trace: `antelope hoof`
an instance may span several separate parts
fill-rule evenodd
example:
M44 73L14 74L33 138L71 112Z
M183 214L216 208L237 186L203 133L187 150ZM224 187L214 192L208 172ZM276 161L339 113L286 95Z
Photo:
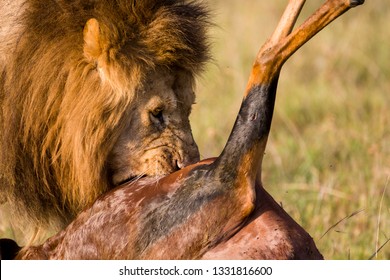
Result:
M355 6L361 5L366 1L364 0L351 0L350 2L350 6L353 7L357 7Z

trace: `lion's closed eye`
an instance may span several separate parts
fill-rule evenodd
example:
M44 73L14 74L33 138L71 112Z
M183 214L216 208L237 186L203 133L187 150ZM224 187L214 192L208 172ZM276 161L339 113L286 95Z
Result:
M156 125L163 125L164 123L164 109L160 107L159 107L155 109L150 111L150 118L152 123Z

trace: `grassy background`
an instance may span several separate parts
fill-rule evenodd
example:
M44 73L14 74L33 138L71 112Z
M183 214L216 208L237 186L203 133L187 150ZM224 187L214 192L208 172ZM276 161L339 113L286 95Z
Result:
M390 1L367 1L364 5L351 10L322 31L290 59L283 68L280 79L273 122L264 160L263 184L276 200L281 202L286 211L310 233L326 259L369 259L390 237L390 31L389 27ZM245 1L229 0L210 0L216 24L212 31L214 63L210 64L205 75L199 81L197 103L194 108L191 120L195 137L203 158L218 155L224 146L236 117L253 60L260 46L273 31L287 1L283 0L272 1L258 0ZM323 2L318 0L306 2L299 23ZM390 259L390 241L375 255L373 259Z
M319 249L327 259L367 259L390 238L390 32L389 26L390 10L390 1L367 0L364 5L350 11L324 30L292 57L283 68L280 79L273 123L264 161L263 183L276 200L281 202L288 213L312 235ZM209 0L216 25L212 30L214 61L199 81L197 103L194 108L191 120L195 137L203 158L218 155L225 144L238 111L253 59L259 47L272 32L287 0L268 1L264 0ZM7 226L7 212L0 211L0 237L14 235ZM308 16L323 1L309 0L302 14L302 18ZM390 241L376 254L375 259L390 259Z

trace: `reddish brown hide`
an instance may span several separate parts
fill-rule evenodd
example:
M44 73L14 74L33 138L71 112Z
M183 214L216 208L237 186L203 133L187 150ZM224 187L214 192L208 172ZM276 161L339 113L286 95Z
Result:
M292 33L293 27L304 3L302 0L290 0L277 28L271 37L260 50L255 61L237 120L223 152L218 158L203 161L162 178L144 178L119 187L107 193L97 200L93 206L83 212L63 231L48 240L41 246L24 248L18 255L18 259L234 259L322 259L322 255L317 249L310 235L285 212L264 189L261 183L261 164L271 124L279 73L285 61L300 47L329 23L352 7L362 4L364 0L328 0L306 21Z

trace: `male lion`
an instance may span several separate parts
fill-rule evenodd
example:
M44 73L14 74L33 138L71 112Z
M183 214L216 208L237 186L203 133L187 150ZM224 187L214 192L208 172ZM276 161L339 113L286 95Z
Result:
M65 226L84 208L92 203L101 194L123 182L141 176L151 176L167 174L199 160L199 152L193 138L189 122L189 116L194 99L194 78L208 59L208 46L206 32L209 14L201 4L193 1L173 0L0 0L0 176L1 200L11 206L16 221L22 220L24 229L29 225L41 230L57 230Z

